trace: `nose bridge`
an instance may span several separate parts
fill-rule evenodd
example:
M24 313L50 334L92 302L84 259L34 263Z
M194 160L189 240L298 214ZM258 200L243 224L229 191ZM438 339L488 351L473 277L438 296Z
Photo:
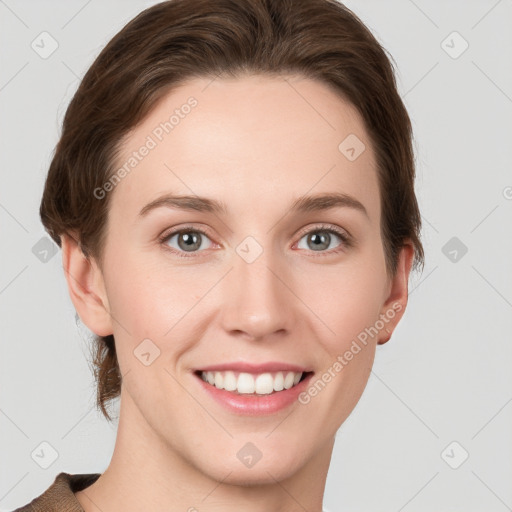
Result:
M226 283L223 307L224 328L229 331L242 331L252 338L261 338L281 330L288 330L293 325L291 295L289 291L282 281L286 281L286 276L281 275L284 268L278 254L273 253L271 247L265 247L252 237L248 237L236 247L236 252L233 256L233 268Z

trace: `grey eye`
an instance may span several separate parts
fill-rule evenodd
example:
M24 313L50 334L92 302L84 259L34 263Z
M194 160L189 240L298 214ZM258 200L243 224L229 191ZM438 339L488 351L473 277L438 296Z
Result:
M303 236L299 242L298 248L311 250L316 251L323 251L327 249L331 249L334 247L329 247L333 239L333 235L341 240L340 236L332 231L323 229L325 230L315 230L310 232ZM306 247L301 247L300 244L303 239L306 239Z
M174 249L183 251L188 252L192 252L196 251L200 249L205 249L203 241L208 238L205 234L200 231L187 230L189 231L182 231L171 234L168 238L166 243ZM177 241L177 247L170 242L174 239L178 240Z

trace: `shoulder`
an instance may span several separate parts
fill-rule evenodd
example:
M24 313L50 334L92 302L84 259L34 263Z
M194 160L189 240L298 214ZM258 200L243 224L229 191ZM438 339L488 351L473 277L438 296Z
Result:
M84 512L74 493L80 491L93 484L99 477L101 473L81 474L72 474L61 472L56 477L53 483L42 494L35 498L28 504L13 511L14 512L51 512L55 511L70 512Z

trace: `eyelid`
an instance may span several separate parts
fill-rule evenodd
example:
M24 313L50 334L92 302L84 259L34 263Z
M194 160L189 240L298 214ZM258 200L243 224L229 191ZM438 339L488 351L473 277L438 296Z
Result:
M332 231L334 232L344 239L350 239L352 238L348 231L333 224L319 223L321 224L311 227L307 227L301 230L298 235L300 240L304 235L311 233L309 232L321 231L325 230L326 231Z
M178 233L186 232L190 231L199 232L211 238L212 234L210 229L206 227L199 227L194 224L186 224L182 226L180 225L165 229L158 237L159 241L163 241Z
M165 229L158 237L158 242L162 245L167 246L164 248L173 254L185 258L202 256L200 255L206 250L194 251L187 253L187 251L179 251L167 245L166 242L172 237L178 234L191 231L200 233L210 239L213 244L218 246L222 244L213 241L209 228L197 227L197 225L189 225L191 224Z

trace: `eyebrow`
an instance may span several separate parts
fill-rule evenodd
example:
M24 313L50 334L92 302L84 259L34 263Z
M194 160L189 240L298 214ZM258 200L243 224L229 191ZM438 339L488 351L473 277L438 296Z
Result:
M139 216L145 216L151 211L157 208L162 207L176 208L188 211L195 211L212 213L217 214L227 214L227 208L224 202L194 195L181 195L165 194L144 206L140 211ZM313 195L300 197L293 202L290 208L290 212L294 213L318 211L322 211L340 207L345 207L354 209L369 217L366 209L360 201L350 195L343 193L324 193Z

